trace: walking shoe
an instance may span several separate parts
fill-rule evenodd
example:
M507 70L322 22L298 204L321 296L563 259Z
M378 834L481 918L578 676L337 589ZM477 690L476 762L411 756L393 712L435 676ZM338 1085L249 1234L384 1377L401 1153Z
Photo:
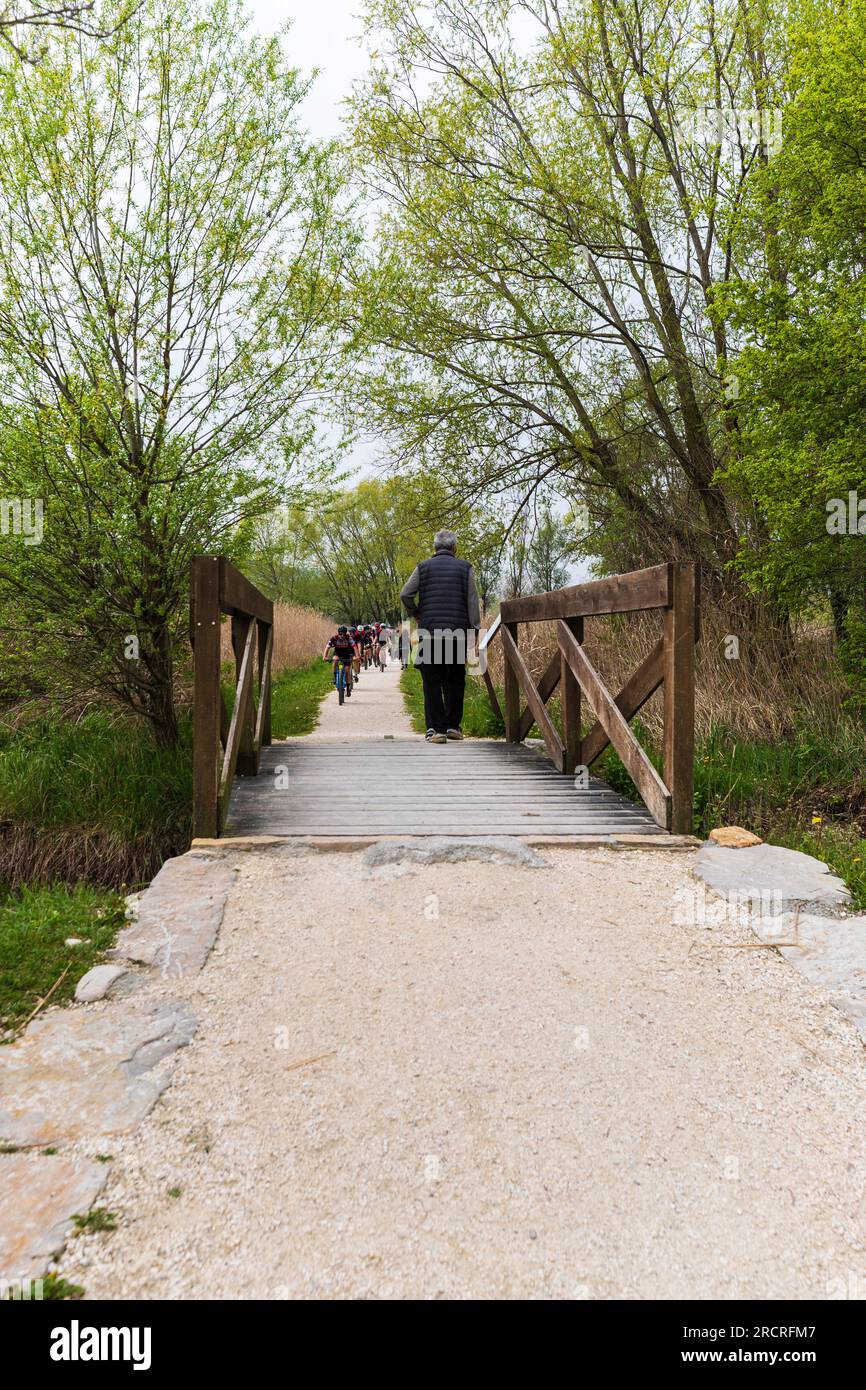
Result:
M458 729L452 728L448 728L446 735L447 739L456 741L463 740L464 736L462 732Z
M430 728L426 733L426 740L432 743L443 744L447 742L447 739L445 734L437 732Z

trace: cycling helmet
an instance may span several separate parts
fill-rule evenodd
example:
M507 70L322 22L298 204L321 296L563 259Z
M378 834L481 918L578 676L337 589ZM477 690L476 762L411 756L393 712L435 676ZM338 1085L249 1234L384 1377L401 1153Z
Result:
M343 624L339 626L338 631L341 635L347 633L347 625Z

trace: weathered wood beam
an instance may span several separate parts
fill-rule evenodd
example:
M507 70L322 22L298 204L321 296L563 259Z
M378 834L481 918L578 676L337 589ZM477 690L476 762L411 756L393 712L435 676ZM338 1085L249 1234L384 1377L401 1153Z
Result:
M664 617L664 670L665 692L664 745L664 773L672 798L670 829L675 833L687 834L692 832L694 783L694 676L696 629L696 585L694 564L678 563L672 566L672 605Z
M660 638L656 645L641 665L632 675L616 696L615 703L626 721L630 721L664 681L664 640ZM583 740L581 760L587 767L605 750L610 740L601 722L597 722Z
M219 834L225 822L239 751L248 719L249 706L252 696L254 664L255 625L251 620L248 625L229 731L221 772L219 788Z
M508 625L518 622L551 620L623 612L639 611L669 607L671 590L671 565L665 564L623 575L612 576L546 593L502 601L500 608L503 623Z
M226 559L221 557L218 562L220 567L220 603L222 612L247 617L252 617L269 624L273 623L273 603L264 597L252 583Z
M193 834L198 837L215 838L219 832L220 718L220 651L219 562L217 558L195 556L191 566L191 631L194 654Z
M260 623L258 633L260 694L254 741L258 772L258 760L262 746L271 743L270 716L271 712L271 675L273 640L273 625L267 627Z
M506 741L510 743L520 742L519 732L520 718L520 692L517 677L512 665L506 657L504 664L504 717ZM504 649L507 636L510 647L516 649L518 638L518 625L515 623L508 626L502 625L500 629L500 639Z
M510 627L505 624L501 630L501 639L506 659L506 670L511 669L543 736L547 751L554 765L559 771L563 770L563 745L546 709L540 694L533 681L529 670L511 634Z
M542 701L546 704L558 685L561 673L561 664L559 652L557 651L542 675L538 685L538 691ZM532 709L528 707L521 713L519 728L519 741L523 741L528 734L535 720Z
M568 625L561 619L557 625L558 642L561 650L586 696L654 819L663 828L670 829L671 809L671 796L604 684Z

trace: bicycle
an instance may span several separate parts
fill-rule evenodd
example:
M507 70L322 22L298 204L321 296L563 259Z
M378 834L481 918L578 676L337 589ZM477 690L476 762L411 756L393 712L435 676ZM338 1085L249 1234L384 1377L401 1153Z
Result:
M338 661L336 667L334 674L334 682L337 689L339 705L343 705L347 694L351 697L352 689L352 682L348 672L348 664Z

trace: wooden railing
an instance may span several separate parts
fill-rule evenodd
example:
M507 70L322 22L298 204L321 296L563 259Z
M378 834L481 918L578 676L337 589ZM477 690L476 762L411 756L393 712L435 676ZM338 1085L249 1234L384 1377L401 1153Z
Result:
M223 557L197 556L192 560L190 629L194 655L194 746L193 833L195 837L218 838L225 825L235 772L252 776L258 773L261 747L270 743L271 665L273 642L273 604ZM220 684L220 634L222 614L231 616L231 633L236 669L236 689L232 713L229 717ZM259 697L256 705L254 685L258 675Z
M693 564L670 563L557 590L501 602L499 630L487 633L488 643L497 634L504 653L504 722L508 742L523 742L533 724L537 724L552 762L562 773L573 774L578 766L588 767L610 743L618 754L656 823L678 834L692 831L694 734L694 647L699 635L696 570ZM647 657L614 698L583 650L585 618L599 615L657 610L664 611L663 634ZM663 779L659 775L628 723L663 683L664 687ZM518 632L520 622L556 622L558 648L536 685L520 650ZM552 722L545 705L559 686L562 736ZM597 720L586 735L581 734L581 703L584 695ZM500 708L489 675L485 675L488 693L497 712ZM521 712L521 694L527 703Z

